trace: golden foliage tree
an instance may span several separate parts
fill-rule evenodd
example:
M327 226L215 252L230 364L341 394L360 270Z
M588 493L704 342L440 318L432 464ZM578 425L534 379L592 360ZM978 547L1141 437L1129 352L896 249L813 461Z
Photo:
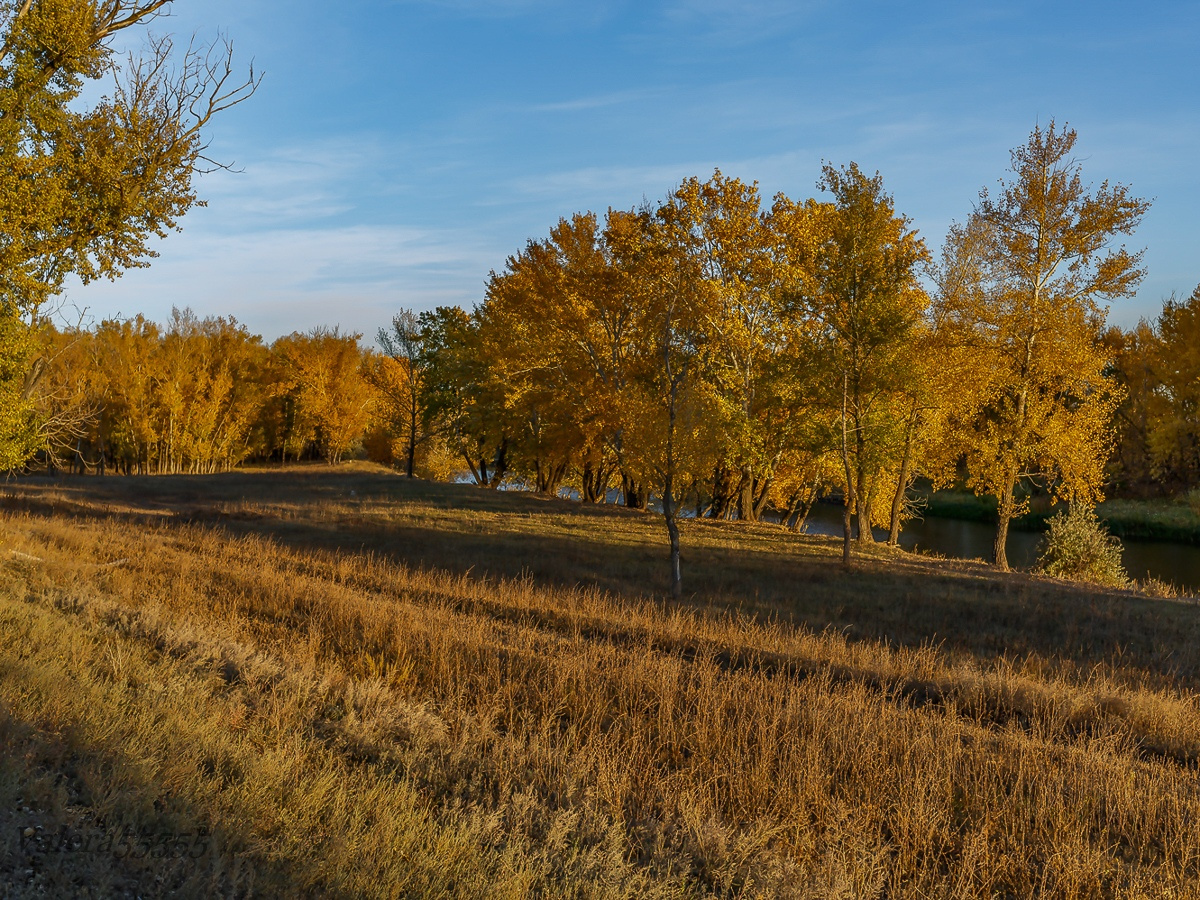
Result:
M429 359L424 347L423 334L419 317L411 310L403 309L394 315L391 329L379 329L377 340L385 355L366 360L364 375L377 394L376 412L382 420L386 432L399 444L407 478L414 478L418 450L434 435L425 401L425 378Z
M258 82L252 71L245 82L232 77L231 47L173 49L169 37L152 38L147 51L120 66L113 43L116 34L144 26L165 13L169 0L0 0L0 241L0 466L9 468L31 455L43 435L33 394L41 367L35 360L36 343L31 337L45 302L59 292L69 274L86 282L146 264L155 254L147 242L176 228L178 219L198 202L192 178L206 167L204 130L214 115L252 94ZM109 76L113 87L102 100L87 103L84 87Z
M1094 189L1083 183L1080 163L1072 155L1077 138L1075 130L1054 124L1035 128L1026 144L1012 151L1011 176L994 195L985 189L968 223L952 228L948 241L945 287L939 301L943 318L956 332L962 377L957 433L975 491L994 494L1000 501L994 556L997 566L1007 568L1005 548L1009 523L1023 508L1014 491L1021 479L1038 477L1050 483L1055 494L1090 505L1100 498L1105 460L1111 445L1111 419L1118 397L1114 383L1104 375L1108 360L1101 339L1106 313L1101 301L1129 295L1142 277L1140 255L1113 244L1116 237L1131 234L1149 205L1123 186L1106 183Z
M781 421L774 413L780 369L772 365L784 339L778 307L782 297L776 288L769 219L761 211L757 186L724 176L718 169L708 181L685 179L663 210L674 213L675 229L685 222L690 233L686 244L676 238L677 247L693 258L696 276L704 280L705 306L692 310L711 345L710 368L706 375L720 403L721 426L713 430L721 452L715 466L711 515L719 517L735 511L739 520L754 521L762 513L780 454Z
M1200 484L1200 287L1186 300L1168 299L1154 322L1143 321L1129 333L1113 328L1106 337L1114 353L1116 374L1127 395L1119 411L1119 478L1127 489L1182 491Z
M630 248L636 255L632 262L646 285L647 315L639 353L638 378L644 412L637 418L641 433L637 445L642 466L657 487L670 546L671 593L676 599L682 596L680 517L684 478L706 468L704 460L714 449L722 429L710 388L714 383L714 319L719 315L721 296L707 268L705 245L711 234L711 200L696 179L687 180L662 203L654 215L643 214L644 236L641 244Z
M424 370L424 407L451 452L464 460L476 485L499 488L506 474L508 440L504 415L504 391L485 355L478 317L456 307L440 307L419 317L425 359Z
M485 301L477 312L482 346L496 393L502 398L501 416L503 424L508 468L531 483L539 493L554 494L580 456L585 439L582 424L587 415L580 391L589 379L571 348L572 304L575 295L570 282L581 275L586 264L569 256L583 245L575 226L586 227L587 222L562 223L542 242L531 241L522 252L510 258L503 273L491 273Z
M282 369L279 388L285 404L285 425L284 454L299 458L311 446L330 464L340 462L362 437L369 420L374 396L363 374L363 355L358 344L361 334L342 334L335 328L316 328L307 333L294 333L276 340L271 347Z
M45 324L40 330L44 342L38 358L47 361L35 397L39 405L39 418L51 425L46 446L55 457L67 450L75 468L147 473L207 473L229 469L263 448L257 431L265 405L274 391L268 352L261 339L230 318L197 318L190 310L174 310L164 329L140 316L130 320L107 320L91 330L75 328L58 331Z
M826 378L821 393L839 407L844 495L844 559L848 562L852 511L857 513L859 542L870 542L879 499L886 494L885 473L897 465L913 413L907 389L915 373L911 362L919 345L915 339L929 301L918 280L920 267L928 258L927 250L905 216L898 215L878 173L868 177L853 163L842 170L826 165L819 186L834 196L819 218L821 238L813 261L807 305L818 329L817 346Z

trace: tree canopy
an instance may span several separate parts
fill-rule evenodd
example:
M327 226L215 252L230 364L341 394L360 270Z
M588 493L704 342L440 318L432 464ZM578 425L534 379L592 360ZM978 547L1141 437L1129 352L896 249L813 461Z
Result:
M951 228L938 264L875 172L825 165L815 198L761 197L757 186L721 173L685 179L657 202L565 217L490 274L484 296L474 309L399 310L372 351L354 334L321 328L265 342L231 319L197 317L184 310L161 326L139 318L57 330L35 314L48 295L6 293L12 313L0 320L0 392L18 401L0 405L0 466L13 469L40 445L50 463L129 472L209 472L252 460L340 459L364 453L413 477L463 477L482 487L516 486L591 503L616 502L662 514L669 543L672 592L682 593L687 517L756 522L766 516L796 529L820 497L842 503L845 560L880 527L893 544L914 508L914 479L965 485L999 500L996 561L1004 567L1006 531L1034 491L1088 508L1111 482L1183 491L1199 477L1200 290L1129 333L1106 327L1107 301L1129 295L1141 277L1140 255L1122 246L1148 207L1123 185L1087 186L1075 156L1076 132L1050 123L1012 153L1012 169L996 191L983 190L968 220ZM106 272L98 250L62 260L92 259L82 277L111 274L150 255L140 251ZM189 179L202 163L199 130L192 137ZM180 214L196 197L174 194ZM206 98L225 96L210 80Z
M1021 507L1013 492L1021 478L1040 477L1061 497L1093 505L1100 497L1111 439L1112 415L1121 394L1106 374L1109 355L1101 340L1108 308L1100 302L1130 295L1143 275L1140 252L1132 253L1116 240L1133 232L1150 204L1133 196L1127 186L1105 183L1094 189L1082 182L1082 165L1073 155L1077 132L1051 122L1047 128L1035 127L1026 144L1012 151L1011 175L994 195L984 188L970 220L952 229L948 241L948 276L940 301L943 322L954 329L962 363L958 370L963 405L958 414L960 444L974 488L999 498L999 524L995 546L995 563L1007 569L1005 547L1008 524Z
M231 44L176 49L170 37L147 38L143 51L121 58L114 49L114 36L144 27L167 13L169 0L0 0L0 243L0 400L5 411L0 422L0 465L14 465L44 443L45 435L33 398L40 370L28 332L71 274L86 282L102 277L115 278L128 268L147 265L156 254L149 241L178 227L179 218L200 201L194 187L195 176L214 164L206 156L206 127L215 115L252 95L259 82L252 68L245 80L234 75ZM90 83L108 84L99 100L84 102L84 88Z

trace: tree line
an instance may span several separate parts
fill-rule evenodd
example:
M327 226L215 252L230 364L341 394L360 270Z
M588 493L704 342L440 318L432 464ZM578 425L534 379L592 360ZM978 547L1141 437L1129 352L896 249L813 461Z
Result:
M140 316L125 320L108 320L91 329L58 329L43 324L44 370L38 394L44 419L56 422L55 441L44 449L48 465L133 474L209 473L228 470L248 460L322 458L334 463L361 446L374 399L362 373L364 362L357 336L326 329L282 337L269 345L231 318L197 318L190 310L176 311L162 328Z
M31 459L132 472L210 472L254 460L371 455L417 474L448 476L457 466L479 484L523 483L548 494L568 485L585 501L601 502L615 489L628 506L661 508L671 544L674 590L680 591L679 518L686 514L753 521L770 512L796 528L819 495L832 494L844 503L844 554L882 525L894 542L911 507L912 480L960 481L999 500L996 560L1003 568L1006 529L1035 489L1078 504L1096 503L1108 481L1131 493L1175 490L1197 482L1197 297L1168 301L1159 319L1127 333L1106 326L1107 302L1132 294L1143 274L1139 255L1122 247L1148 207L1121 185L1085 185L1070 128L1035 129L995 194L985 190L936 256L894 206L880 179L851 166L823 168L820 199L760 198L757 187L723 175L685 181L658 203L567 218L509 259L475 309L400 314L370 353L353 336L322 329L266 343L231 320L178 313L163 327L140 318L65 329L52 326L54 300L69 275L86 282L150 263L150 236L164 237L198 201L193 176L217 165L206 155L208 126L222 111L254 94L259 77L235 78L230 45L174 49L169 37L156 37L122 64L115 41L163 16L168 0L0 0L0 361L0 470L20 469Z
M609 501L661 511L670 543L673 590L681 591L679 519L688 516L755 521L767 516L798 529L819 497L833 495L843 503L843 558L882 527L893 544L914 509L913 481L964 484L999 501L995 561L1004 568L1007 528L1036 490L1076 504L1094 505L1108 486L1141 493L1179 490L1200 477L1200 287L1187 301L1168 300L1159 319L1127 332L1106 325L1107 301L1131 294L1142 276L1139 254L1121 245L1149 206L1122 185L1086 186L1074 150L1076 132L1050 124L1013 152L1011 170L995 192L983 191L966 221L954 225L936 259L874 175L856 166L824 166L819 199L761 198L756 186L716 172L709 180L687 179L656 205L574 214L509 258L476 308L398 313L373 350L360 347L359 336L321 329L266 343L229 319L199 319L178 311L163 329L140 318L83 329L44 329L43 419L59 421L67 458L129 472L209 472L256 460L369 456L415 474L447 478L457 471L481 486L520 483L549 495L568 487L583 502Z
M207 153L209 125L225 110L251 97L261 81L251 67L245 79L235 76L232 44L225 40L206 46L194 40L177 50L169 34L150 35L148 27L169 13L172 0L0 0L0 257L0 471L22 466L32 453L49 448L73 427L73 416L47 415L43 378L48 358L40 341L63 285L72 275L85 284L100 278L115 278L131 267L145 266L156 254L149 239L165 237L199 201L193 176L222 166ZM143 49L127 54L121 50L140 31L145 39Z

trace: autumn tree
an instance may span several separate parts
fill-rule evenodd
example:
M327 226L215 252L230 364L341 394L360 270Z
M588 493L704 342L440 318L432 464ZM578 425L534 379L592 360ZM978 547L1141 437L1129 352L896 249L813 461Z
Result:
M560 221L543 241L530 241L524 250L509 259L503 272L492 276L484 304L477 310L485 352L495 377L504 384L504 404L513 466L543 491L553 488L572 471L581 497L590 503L603 500L614 475L620 473L626 505L643 508L648 498L643 475L635 474L628 462L625 431L636 407L631 383L638 344L644 334L647 309L645 274L632 267L645 236L639 214L610 210L602 225L593 213L582 213Z
M336 328L316 328L306 333L294 333L276 340L271 349L282 366L281 391L286 403L286 435L283 452L298 459L311 446L330 464L339 463L361 438L367 426L373 395L362 373L363 356L358 344L359 334L342 334Z
M158 440L158 471L204 473L227 470L245 459L252 451L251 434L263 406L275 387L268 382L269 354L261 339L231 317L197 317L190 309L174 310L153 357ZM112 382L119 386L121 379L113 377Z
M425 408L445 439L450 450L465 462L475 483L483 487L499 488L508 469L508 435L503 413L503 386L498 383L485 356L477 318L458 307L441 307L420 316L424 376Z
M633 212L609 209L602 223L594 213L577 214L558 223L546 243L555 276L542 281L547 289L539 293L536 313L548 325L548 338L553 350L553 365L572 405L567 408L574 426L576 476L581 498L588 502L602 502L615 475L620 475L625 505L643 508L646 501L645 486L627 465L626 431L633 408L631 381L637 345L645 317L644 286L627 265L634 256L623 250L642 241L641 218Z
M947 336L936 319L923 318L910 333L908 351L905 355L906 372L890 401L899 427L892 433L903 442L896 466L896 452L889 470L892 480L892 495L887 524L889 546L898 546L903 521L917 514L910 491L917 476L937 477L944 468L946 441L947 396L958 389L942 370Z
M424 347L422 329L417 315L411 310L403 309L393 316L391 329L379 329L377 339L385 356L372 360L364 374L380 396L389 429L402 444L406 476L413 479L418 449L433 436L426 404L425 375L429 360Z
M1156 324L1158 347L1156 373L1162 389L1157 392L1158 408L1154 410L1150 438L1151 455L1159 478L1175 488L1200 485L1200 286L1185 301L1171 300L1166 302Z
M776 460L761 503L768 503L780 512L782 520L795 530L801 529L814 504L827 487L840 481L839 415L826 395L829 372L823 323L812 300L820 293L820 250L826 238L828 216L833 212L832 204L815 200L795 201L779 193L764 218L771 256L770 290L774 296L767 323L770 345L764 357L765 376L760 383L759 402L776 449Z
M491 274L484 303L476 310L482 348L502 397L508 464L514 473L527 479L539 493L554 494L581 455L584 443L582 402L585 373L575 364L564 337L569 328L571 295L569 284L573 268L552 236L550 240L529 242L524 250L509 258L503 272ZM554 231L560 238L572 229L563 221Z
M668 534L672 597L682 597L681 536L679 526L685 484L716 463L715 453L722 433L722 415L716 389L714 354L718 347L713 323L722 303L715 283L706 270L706 246L709 205L695 178L684 182L651 214L646 210L639 216L643 237L624 249L632 257L626 262L646 287L647 308L638 355L637 383L641 391L643 412L635 418L634 448L642 471L652 478Z
M994 194L985 188L968 222L952 228L947 240L947 264L956 274L938 299L945 319L955 331L960 354L971 362L962 368L959 440L974 490L997 495L1000 509L993 557L1000 568L1007 569L1006 544L1009 522L1024 509L1014 490L1023 479L1040 478L1059 496L1090 505L1100 498L1104 464L1111 442L1111 416L1118 397L1114 383L1104 376L1108 357L1100 341L1107 311L1103 301L1130 295L1143 275L1140 256L1115 243L1118 236L1131 234L1149 206L1122 185L1087 186L1082 179L1082 166L1073 155L1077 132L1052 122L1047 128L1035 127L1026 144L1012 151L1011 175Z
M1103 340L1106 352L1112 361L1111 376L1120 388L1122 399L1116 410L1114 422L1115 446L1109 465L1111 490L1131 495L1148 495L1160 490L1164 475L1168 481L1173 476L1156 465L1151 448L1151 434L1160 420L1159 416L1164 407L1159 370L1162 345L1154 322L1143 319L1129 331L1113 325L1105 332Z
M94 348L91 334L80 323L60 329L47 319L41 319L29 333L35 344L33 355L35 363L25 378L30 386L27 396L34 412L26 422L36 432L30 446L37 447L43 454L50 470L67 465L78 472L84 460L83 452L95 427L98 409L97 397L103 388L104 376L94 364ZM100 471L104 470L105 461L103 454L98 461Z
M723 423L714 431L721 447L711 484L711 516L721 518L735 511L739 520L754 521L762 514L780 452L781 429L775 381L782 371L773 365L783 340L779 310L780 294L774 291L772 241L756 185L725 176L717 169L709 180L685 179L663 210L685 215L691 229L690 246L676 245L690 254L712 306L693 312L706 318L695 326L707 329L712 350L710 378L722 409Z
M909 386L915 374L911 363L917 349L916 335L929 301L917 278L929 254L907 218L895 212L893 200L884 190L881 175L867 176L853 163L841 170L827 164L817 186L833 195L833 201L819 214L819 233L808 291L803 300L817 324L816 346L826 376L820 392L838 411L844 490L844 558L848 561L852 512L857 514L858 541L872 542L873 514L887 487L885 475L891 469L904 467L902 451L916 422ZM895 476L902 481L908 477L905 471Z
M130 267L146 265L155 254L147 242L176 228L178 219L198 202L192 179L207 167L205 130L214 115L252 94L258 82L252 71L247 80L234 79L230 47L190 47L176 54L169 37L151 38L145 51L121 65L113 45L115 35L144 26L166 13L169 0L1 0L0 5L0 211L0 425L0 466L11 467L34 451L39 432L32 394L39 370L29 329L36 326L46 301L58 293L70 274L85 282L101 277L113 278ZM85 87L111 77L111 90L98 101L87 101Z
M110 454L116 466L126 472L143 474L160 470L160 460L156 451L165 443L160 434L162 406L159 399L164 378L159 351L162 338L160 327L140 314L132 318L102 321L92 332L92 354L98 374L98 414L95 421L97 449Z
M0 470L11 470L23 464L37 449L40 443L40 430L36 406L30 396L32 384L37 373L30 371L29 361L34 352L35 334L20 318L15 305L7 305L0 313Z
M45 408L39 414L49 422L71 414L72 407L85 407L91 415L76 418L80 427L55 426L60 445L69 436L78 465L104 473L110 466L124 472L161 473L226 471L263 448L256 433L262 411L273 391L268 352L261 339L231 318L215 317L199 318L189 310L174 310L164 329L140 316L127 320L107 320L92 329L69 328L56 334L57 351L43 353L49 364L36 397Z
M1113 328L1105 337L1115 357L1114 372L1126 395L1118 411L1119 444L1118 451L1119 478L1126 489L1180 491L1200 483L1200 287L1187 300L1167 299L1159 316L1151 322L1142 321L1130 333Z

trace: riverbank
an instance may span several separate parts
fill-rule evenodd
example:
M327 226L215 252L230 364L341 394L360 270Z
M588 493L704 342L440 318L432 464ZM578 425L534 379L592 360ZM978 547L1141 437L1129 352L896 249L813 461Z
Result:
M1115 499L1102 502L1096 511L1114 536L1144 540L1169 541L1200 546L1200 513L1184 499L1126 500ZM932 516L995 524L997 517L997 500L990 496L977 496L967 491L946 490L924 493L925 513ZM1039 508L1013 520L1010 527L1022 531L1043 531L1058 508Z
M668 602L662 517L616 508L412 480L362 465L206 476L22 479L0 491L0 879L6 897L109 896L791 897L1200 897L1200 793L1194 774L1200 754L1200 606L871 547L843 569L838 541L762 524L683 522L686 600Z

